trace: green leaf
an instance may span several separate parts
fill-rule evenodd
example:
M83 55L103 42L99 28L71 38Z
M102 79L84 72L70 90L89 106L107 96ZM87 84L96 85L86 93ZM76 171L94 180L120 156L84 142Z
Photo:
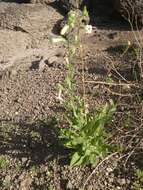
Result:
M83 164L87 163L88 160L89 162L89 158L85 155L83 156L81 156L79 160L77 161L79 162L76 162L75 166L85 165Z
M82 14L84 17L88 17L88 12L86 7L85 5L82 13Z
M78 152L75 152L72 157L70 164L70 166L75 166L78 161L79 161L81 157Z
M68 33L70 28L68 24L65 24L65 25L62 29L60 33L60 35L64 36L67 32Z

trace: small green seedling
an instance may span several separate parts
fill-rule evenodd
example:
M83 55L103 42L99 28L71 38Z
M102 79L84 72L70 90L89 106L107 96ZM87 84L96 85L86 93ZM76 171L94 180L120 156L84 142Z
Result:
M5 169L9 164L9 162L7 158L5 157L7 156L0 156L0 169Z
M133 190L143 190L143 170L137 169L136 172L136 180L133 185Z

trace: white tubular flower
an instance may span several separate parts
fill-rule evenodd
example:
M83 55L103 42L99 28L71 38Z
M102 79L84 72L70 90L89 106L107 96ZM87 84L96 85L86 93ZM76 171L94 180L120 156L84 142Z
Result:
M69 58L67 57L65 58L66 64L69 64Z
M92 32L92 25L85 25L85 31L87 34L91 34Z
M128 43L128 46L131 46L131 43L128 39L127 45Z
M55 37L57 38L53 38L51 39L52 43L67 42L66 41L66 39L62 37Z
M57 98L60 102L61 104L64 100L62 97L62 91L63 90L59 89L58 97Z
M69 25L67 24L65 24L60 33L62 36L66 34L67 32L68 34L69 29Z

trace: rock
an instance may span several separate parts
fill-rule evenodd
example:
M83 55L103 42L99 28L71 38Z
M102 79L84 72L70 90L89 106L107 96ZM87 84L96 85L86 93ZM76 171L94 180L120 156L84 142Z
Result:
M68 10L72 8L77 8L77 9L81 7L82 1L80 0L78 4L77 5L76 1L73 0L69 1L65 0L61 0L61 4L62 2L64 7L65 6Z
M57 0L66 10L75 9L82 9L85 5L90 10L96 8L100 3L100 6L108 5L108 9L112 9L111 13L112 12L114 12L114 10L118 11L121 15L127 19L129 19L130 16L131 22L135 22L136 19L139 25L143 25L143 0L95 0L77 0L79 1L73 0ZM53 0L17 0L17 2L32 3L40 3L42 4L51 2ZM105 11L106 13L106 10Z
M85 5L88 9L89 10L94 10L98 5L101 6L107 6L107 9L111 9L109 10L105 10L105 14L109 11L110 13L114 13L115 11L115 10L121 14L122 16L128 20L130 19L132 23L134 23L136 19L139 25L143 25L143 0L95 0L77 0L79 1L73 0L55 0L60 3L58 4L60 5L68 11L72 9L82 9ZM36 3L47 4L53 1L54 0L17 0L17 2L22 3L30 3L34 4ZM20 27L19 30L24 29ZM25 32L27 32L26 30Z
M45 3L47 1L45 0L29 0L31 4L32 3Z
M21 162L22 160L22 164L23 163L27 162L28 159L26 157L22 157Z
M5 178L5 182L8 183L10 183L11 179L11 176L9 175L8 174Z
M69 180L67 184L67 189L73 189L73 185Z
M50 1L48 0L15 0L15 2L20 3L34 3L32 4L37 3L46 3Z
M125 185L126 184L126 180L123 178L119 179L118 178L118 183L121 185Z
M32 182L32 180L31 176L27 176L29 175L25 176L25 179L22 180L20 186L20 190L26 190L30 189L30 186Z
M114 170L110 167L108 168L107 169L107 170L109 173L113 171Z
M95 0L79 0L77 4L76 2L78 1L72 0L59 0L60 3L64 5L62 6L68 10L73 9L82 9L86 5L89 10L93 10L98 6L105 6L108 8L106 9L110 9L110 13L116 14L114 12L116 11L120 13L123 17L129 20L129 16L132 23L135 22L136 19L139 25L143 25L143 0ZM105 15L106 13L107 10L105 10Z

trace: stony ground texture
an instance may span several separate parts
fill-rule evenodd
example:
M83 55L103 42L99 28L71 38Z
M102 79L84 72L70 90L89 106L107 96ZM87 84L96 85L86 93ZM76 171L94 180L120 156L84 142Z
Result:
M86 180L95 168L91 166L70 168L67 161L68 150L65 150L60 144L57 137L57 125L55 121L59 115L63 115L64 111L57 99L57 85L63 80L66 71L64 63L65 49L63 44L51 44L51 38L59 34L59 24L64 15L62 10L58 4L51 1L44 4L20 4L0 1L0 124L0 189L5 190L37 190L56 189L54 190L79 189L85 187L85 189L110 190L120 189L126 190L133 189L134 169L138 167L139 161L142 154L136 155L136 159L130 155L116 153L109 159L96 169L94 174L85 186ZM138 61L132 52L132 48L126 55L126 49L128 41L132 43L136 42L135 36L139 34L143 36L143 31L136 31L132 32L128 24L117 18L112 18L111 12L107 10L104 15L101 14L105 8L100 5L96 12L96 16L90 18L93 25L93 30L92 34L84 36L83 42L85 46L85 75L87 80L92 81L86 87L87 101L92 107L98 106L112 98L119 102L119 106L116 118L108 129L113 133L113 140L126 146L132 142L134 131L139 131L141 125L142 119L140 115L142 107L140 99L142 95L142 88L139 88L142 82L130 88L114 86L113 88L102 84L103 80L111 79L117 82L123 82L128 81L136 84L133 72L138 70ZM129 113L133 115L131 131L124 127ZM140 141L140 133L137 135ZM139 82L142 79L138 78Z

